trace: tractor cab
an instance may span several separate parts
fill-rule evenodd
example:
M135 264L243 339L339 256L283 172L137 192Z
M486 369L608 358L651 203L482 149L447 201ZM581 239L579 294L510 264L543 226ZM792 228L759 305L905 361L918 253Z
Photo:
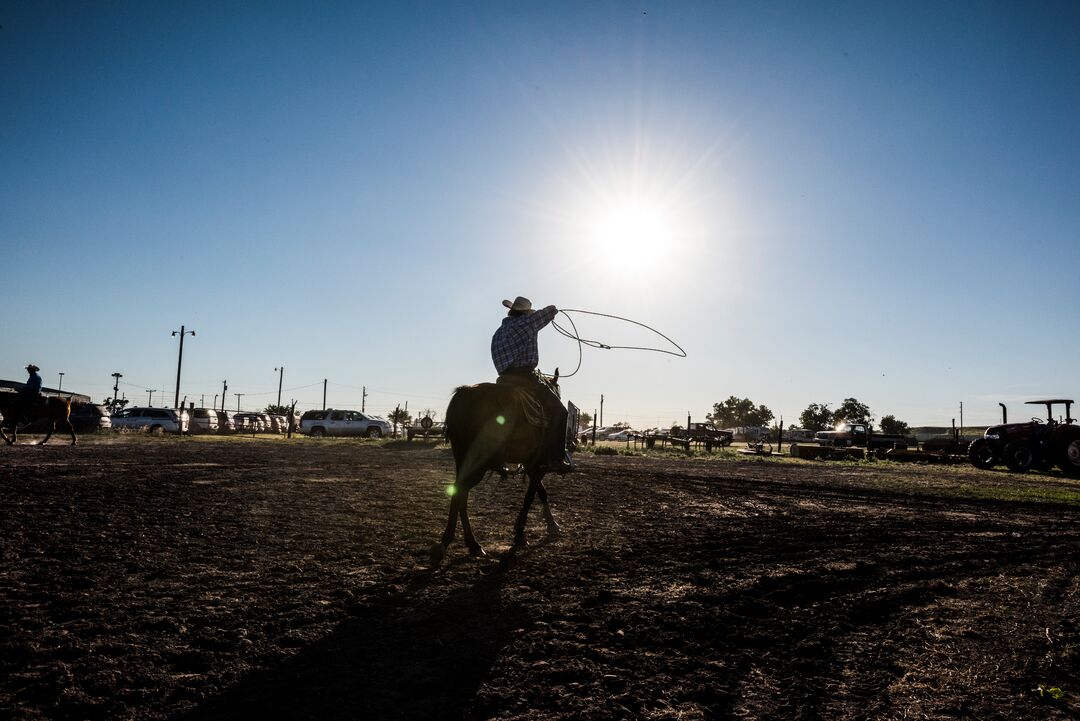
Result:
M1072 424L1075 419L1071 418L1071 406L1074 400L1058 399L1046 399L1044 400L1035 400L1024 402L1028 405L1045 405L1047 410L1047 424L1052 425L1058 423L1053 414L1053 406L1056 405L1064 404L1065 408L1065 418L1063 422L1066 424ZM1036 422L1041 422L1040 419L1032 418Z

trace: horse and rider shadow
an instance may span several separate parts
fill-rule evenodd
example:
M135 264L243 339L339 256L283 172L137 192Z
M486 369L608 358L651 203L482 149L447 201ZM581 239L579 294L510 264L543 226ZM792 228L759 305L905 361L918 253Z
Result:
M3 417L0 427L0 435L8 445L14 445L17 441L19 431L34 431L40 427L44 427L47 435L36 445L45 445L57 428L67 431L71 438L71 445L77 445L77 437L70 419L72 403L69 398L46 396L33 403L28 403L16 393L0 393L0 413ZM10 430L11 436L6 432Z
M459 719L478 702L476 694L505 648L537 621L523 606L505 601L502 593L508 565L499 564L477 578L471 586L447 592L432 580L441 577L444 571L418 570L367 590L363 600L347 610L350 617L338 624L331 633L272 668L256 671L215 697L204 701L173 721L248 720L275 718L310 718L325 721L408 718Z

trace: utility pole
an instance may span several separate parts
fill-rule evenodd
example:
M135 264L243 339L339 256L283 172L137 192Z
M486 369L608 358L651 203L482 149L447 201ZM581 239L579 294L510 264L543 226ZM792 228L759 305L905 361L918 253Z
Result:
M178 363L174 408L180 408L180 385L184 336L188 334L194 336L196 331L186 331L183 324L180 330L171 332L172 336L180 336Z
M155 391L155 389L147 389L148 395L148 406L152 407L152 396Z
M324 379L324 384L323 399L322 410L326 410L326 406L327 384L327 379Z
M228 387L227 384L227 379L223 383L223 388L221 396L222 400L222 406L221 410L225 413L226 392Z
M60 391L62 388L63 376L66 374L63 372L59 372L59 382L57 390Z
M115 378L114 387L113 412L115 412L117 400L118 388L119 379L124 376L117 372L115 372L111 375Z
M218 396L218 394L215 394L214 397L214 402L212 407L215 409L217 408L216 403Z
M362 413L366 412L366 407L365 409L367 393L366 390L366 386L362 386Z
M600 427L603 427L603 414L604 396L602 393L600 398L599 415L599 423Z
M243 393L234 393L234 394L237 398L237 413L239 413L241 409L240 406L240 399L242 395L246 395Z
M277 404L280 408L281 402L281 397L283 377L284 365L279 368L275 368L274 371L279 371L279 384L277 400Z
M962 435L963 429L963 402L961 401L959 405L960 405L960 431Z

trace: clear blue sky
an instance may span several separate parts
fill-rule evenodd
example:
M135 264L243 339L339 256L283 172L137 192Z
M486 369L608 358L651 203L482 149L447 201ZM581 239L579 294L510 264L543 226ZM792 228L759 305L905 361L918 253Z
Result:
M185 341L181 395L209 404L225 379L248 410L276 400L279 365L285 367L283 399L317 408L326 377L332 407L360 407L360 387L369 388L368 411L443 409L454 386L493 378L488 346L507 297L625 316L656 327L685 347L689 357L586 349L580 372L563 382L564 396L591 412L605 394L605 419L645 427L700 416L731 394L764 403L790 424L810 402L838 404L848 395L913 424L947 425L963 401L967 423L991 423L998 403L1048 395L1080 398L1077 293L1080 288L1080 10L1072 3L278 3L24 3L0 10L0 256L6 280L0 330L0 378L22 380L27 361L40 364L46 384L105 398L118 370L128 399L173 399L180 324L198 333ZM585 336L646 346L660 340L608 320L577 317ZM548 329L541 336L541 368L574 369L578 346Z

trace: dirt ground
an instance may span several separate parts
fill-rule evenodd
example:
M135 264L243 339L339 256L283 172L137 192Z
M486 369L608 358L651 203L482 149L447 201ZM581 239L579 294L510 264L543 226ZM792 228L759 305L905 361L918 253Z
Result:
M439 571L428 570L428 549L445 525L452 465L448 449L423 443L249 439L106 438L89 438L80 446L0 446L0 717L19 719L687 719L1063 719L1080 717L1080 505L1080 483L1052 475L1017 476L968 468L892 464L580 455L579 472L547 480L561 535L548 536L538 508L532 511L527 550L505 557L524 490L522 479L487 479L470 497L472 524L489 557L471 558L457 539Z

